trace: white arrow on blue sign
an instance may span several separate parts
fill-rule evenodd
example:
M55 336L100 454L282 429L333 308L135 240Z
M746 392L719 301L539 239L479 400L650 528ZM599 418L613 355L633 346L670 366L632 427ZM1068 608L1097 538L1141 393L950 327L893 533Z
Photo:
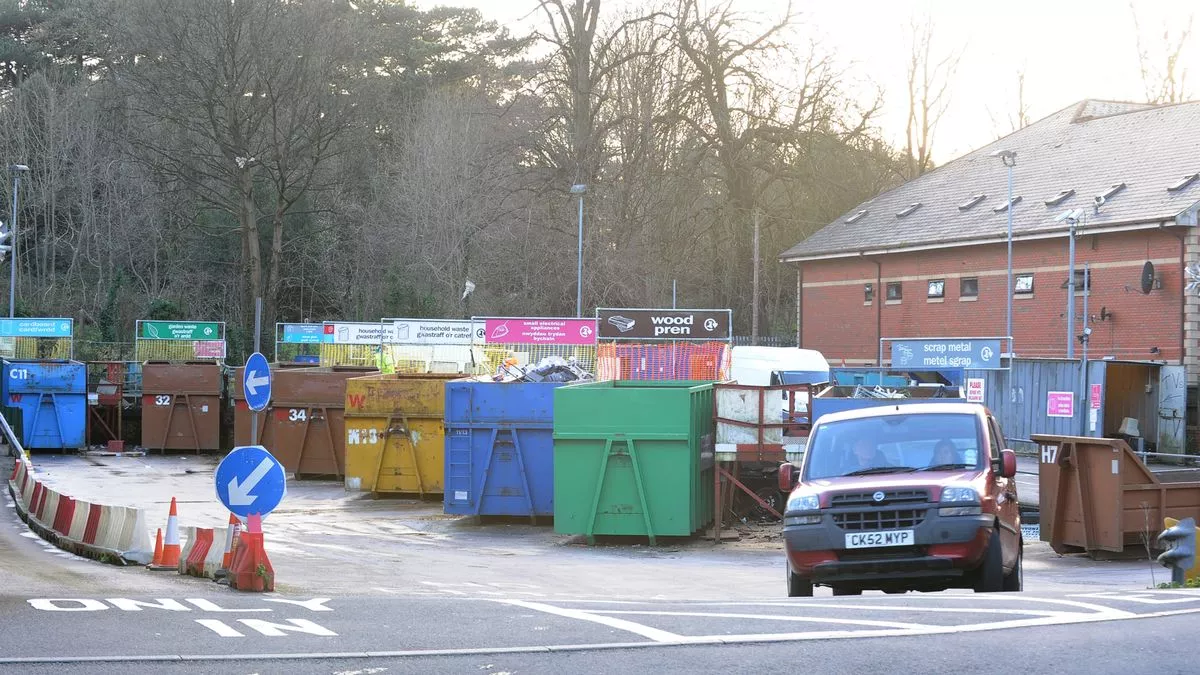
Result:
M243 380L244 395L249 408L256 412L264 410L270 401L271 389L272 385L269 365L266 359L261 353L255 352L248 358L244 369Z
M265 516L276 508L286 494L286 476L283 466L263 446L241 446L233 449L218 465L215 474L215 485L218 498L228 510L244 519L253 514Z

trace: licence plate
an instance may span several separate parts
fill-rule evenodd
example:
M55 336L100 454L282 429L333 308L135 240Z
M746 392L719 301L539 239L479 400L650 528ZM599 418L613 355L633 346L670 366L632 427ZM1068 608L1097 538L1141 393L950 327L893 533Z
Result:
M913 545L914 541L914 535L913 530L894 530L890 531L882 531L849 533L845 535L845 547L849 549Z

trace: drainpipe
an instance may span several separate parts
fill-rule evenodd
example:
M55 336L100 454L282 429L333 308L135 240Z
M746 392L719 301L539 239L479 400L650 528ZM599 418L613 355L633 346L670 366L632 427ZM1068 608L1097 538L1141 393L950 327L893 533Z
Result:
M1180 355L1180 362L1186 365L1186 290L1181 293L1180 312L1180 331L1179 335ZM1186 234L1179 234L1166 227L1166 222L1159 224L1159 229L1174 236L1180 240L1180 255L1181 269L1187 265ZM1183 288L1186 288L1186 279L1183 279Z
M882 307L885 301L886 296L882 287L881 263L875 259L870 259L877 266L877 273L874 291L874 300L876 308L877 319L876 332L876 341L878 344L878 357L877 366L882 369L883 355L882 332Z
M803 287L803 263L797 264L797 285L796 318L796 336L797 348L803 348Z

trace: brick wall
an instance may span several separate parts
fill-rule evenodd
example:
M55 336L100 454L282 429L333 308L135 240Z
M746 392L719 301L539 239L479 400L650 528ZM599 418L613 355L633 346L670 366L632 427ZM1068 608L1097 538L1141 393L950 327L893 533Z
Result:
M864 300L864 283L876 284L877 268L872 260L846 258L803 263L802 347L821 350L832 362L874 360L878 352L877 311L881 311L883 337L948 336L1002 336L1005 332L1006 246L1002 244L916 252L879 257L882 282L870 304ZM1181 239L1168 231L1146 230L1080 237L1076 244L1076 265L1081 271L1085 262L1091 264L1092 286L1088 302L1093 331L1088 357L1183 362L1183 271ZM1013 300L1015 351L1019 357L1061 357L1066 355L1066 322L1068 243L1065 238L1014 243L1014 275L1033 273L1034 293ZM1148 259L1153 262L1164 286L1144 296L1139 289L1142 266ZM974 301L960 298L960 278L971 277L978 279L978 296ZM945 279L945 298L938 301L927 298L928 280ZM889 281L901 283L903 298L899 303L886 302L886 288ZM1076 333L1082 331L1082 294L1076 294ZM1188 334L1195 352L1200 353L1200 332ZM1102 307L1112 316L1101 322Z

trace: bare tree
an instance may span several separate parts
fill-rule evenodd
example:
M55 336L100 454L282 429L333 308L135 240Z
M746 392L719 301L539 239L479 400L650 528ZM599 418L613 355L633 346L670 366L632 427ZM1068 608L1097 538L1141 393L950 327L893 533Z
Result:
M1134 23L1140 70L1147 102L1155 104L1179 103L1188 100L1187 78L1188 70L1182 65L1185 50L1189 47L1194 18L1194 14L1189 14L1185 23L1179 23L1178 32L1174 32L1169 24L1164 22L1160 41L1150 45L1146 44L1136 8L1131 1L1130 8Z
M934 31L932 21L927 16L922 24L914 21L910 24L911 37L910 56L907 74L908 112L906 127L906 143L905 152L908 162L908 179L914 178L928 172L933 166L932 154L936 129L951 102L953 81L962 52L952 52L939 59L934 52Z

